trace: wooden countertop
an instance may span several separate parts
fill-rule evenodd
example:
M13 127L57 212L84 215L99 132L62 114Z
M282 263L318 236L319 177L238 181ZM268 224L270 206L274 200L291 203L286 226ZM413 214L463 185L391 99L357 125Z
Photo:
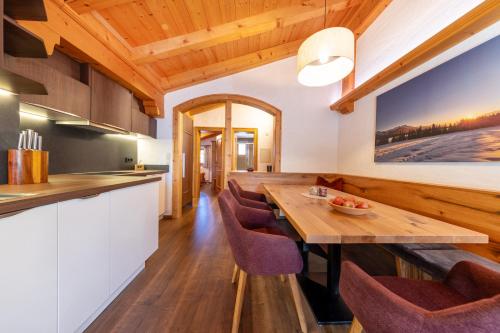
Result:
M22 185L0 185L0 194L13 194L26 193L31 195L6 199L0 199L0 215L16 211L32 208L57 202L89 196L113 190L158 181L162 179L159 177L139 177L134 171L134 175L129 176L107 175L83 174L62 174L49 176L49 182L44 184ZM152 173L148 173L144 175L149 175Z
M326 200L305 198L301 193L308 192L309 186L305 185L278 185L264 184L265 188L275 202L285 214L292 225L307 243L444 243L488 243L488 235L404 210L330 189L328 189L328 194L352 197L369 203L373 208L369 214L361 216L352 216L335 211L327 204Z
M141 176L158 175L169 173L165 170L142 170L138 171L132 170L117 170L113 171L103 171L110 174L107 175L112 176L113 174L120 175ZM72 173L72 175L102 175L102 172L85 172L83 173Z

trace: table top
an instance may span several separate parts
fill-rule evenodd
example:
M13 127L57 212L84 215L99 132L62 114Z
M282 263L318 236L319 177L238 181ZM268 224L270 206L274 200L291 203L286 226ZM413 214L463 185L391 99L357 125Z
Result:
M488 235L387 205L331 189L327 189L329 194L353 197L360 200L367 202L372 206L372 210L367 215L357 216L349 215L336 211L328 205L326 200L308 198L300 194L309 191L309 185L286 185L264 184L264 187L272 199L285 214L287 218L306 243L338 244L345 243L488 243Z

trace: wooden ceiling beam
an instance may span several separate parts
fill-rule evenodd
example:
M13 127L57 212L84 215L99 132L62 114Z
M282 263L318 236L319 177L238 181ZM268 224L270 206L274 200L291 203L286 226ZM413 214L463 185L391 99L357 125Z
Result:
M133 2L135 0L66 0L66 4L68 4L73 10L79 14L85 13L94 10L102 10L111 7L125 4Z
M324 0L310 0L305 1L301 4L269 11L242 19L186 34L140 46L134 48L133 53L133 59L136 64L142 64L149 63L194 51L198 51L206 48L271 31L275 29L294 25L311 19L324 17ZM360 4L362 0L335 0L330 2L327 9L328 13L342 10Z
M129 60L129 58L115 47L111 46L113 40L110 36L104 37L98 34L95 29L91 27L76 13L70 7L60 0L45 0L45 5L48 17L48 22L19 21L20 24L33 33L42 37L47 35L47 31L52 31L51 40L57 42L53 34L59 35L59 44L63 51L83 62L87 62L129 89L138 97L146 102L149 106L146 110L150 116L163 117L163 92L157 83L158 79L150 75Z
M168 91L172 91L229 75L253 68L292 56L296 55L298 49L304 40L302 39L237 57L213 64L178 73L162 79L162 88ZM338 24L341 26L345 26L356 32L356 35L362 34L366 29L392 0L376 0L376 2L366 1L362 3L352 16L347 17ZM365 17L364 21L353 17ZM355 78L351 77L352 81Z
M303 40L299 40L283 44L256 52L233 58L220 62L186 71L162 79L161 84L162 88L167 91L172 91L229 75L279 60L295 55L299 47Z

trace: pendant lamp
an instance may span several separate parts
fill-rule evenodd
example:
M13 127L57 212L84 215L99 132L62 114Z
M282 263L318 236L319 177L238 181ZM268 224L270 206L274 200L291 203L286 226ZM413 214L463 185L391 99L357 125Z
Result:
M326 28L326 0L325 1L325 29L315 33L306 39L301 45L298 51L297 62L298 81L303 85L313 87L325 86L341 80L351 73L354 67L354 34L349 29L342 27L338 27Z

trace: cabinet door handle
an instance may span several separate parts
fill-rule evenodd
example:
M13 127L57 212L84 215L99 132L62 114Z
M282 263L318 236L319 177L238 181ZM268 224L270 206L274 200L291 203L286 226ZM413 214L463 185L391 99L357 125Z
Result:
M99 196L101 194L99 193L95 194L94 194L81 197L80 199L84 200L94 198Z
M23 210L19 210L15 211L2 214L0 214L0 219L1 219L14 216L24 212L28 210L29 209L21 209Z

